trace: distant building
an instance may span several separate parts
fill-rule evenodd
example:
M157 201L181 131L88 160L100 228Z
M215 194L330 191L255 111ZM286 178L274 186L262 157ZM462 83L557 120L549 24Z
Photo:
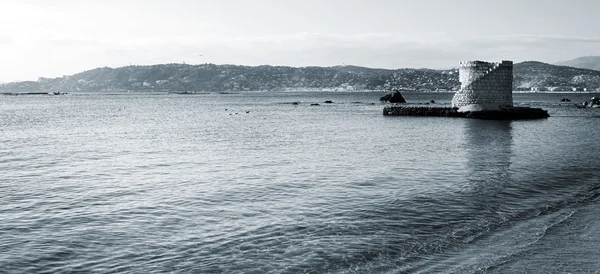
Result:
M461 62L459 70L459 78L461 85L460 90L456 92L452 100L452 105L459 108L472 105L478 109L497 109L504 106L513 106L512 92L513 74L513 65L512 61L503 61L500 63L492 63L480 61L468 61L466 62Z

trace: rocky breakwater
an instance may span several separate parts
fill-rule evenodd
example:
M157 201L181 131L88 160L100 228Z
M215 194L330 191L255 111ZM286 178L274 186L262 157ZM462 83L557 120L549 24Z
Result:
M461 89L454 94L452 101L452 107L410 107L394 105L386 106L383 111L384 115L411 116L425 116L458 117L484 119L515 120L520 119L541 119L549 117L547 111L538 108L516 107L513 106L512 90L513 74L513 63L510 61L503 61L499 63L491 63L480 61L469 61L465 62L461 62L459 70L459 79L461 83Z
M540 108L520 107L514 107L503 107L493 110L482 110L464 111L458 110L459 113L464 113L466 118L484 119L491 120L516 120L539 119L544 119L550 117L547 111Z
M393 105L389 105L384 107L383 114L385 116L423 116L446 117L465 117L464 114L457 111L457 108L449 107L440 107L418 106L407 106Z
M386 105L383 110L383 116L417 116L440 117L454 117L480 119L491 120L516 120L539 119L549 118L549 115L547 111L539 108L517 107L509 107L492 110L461 110L455 107L414 106L404 105Z

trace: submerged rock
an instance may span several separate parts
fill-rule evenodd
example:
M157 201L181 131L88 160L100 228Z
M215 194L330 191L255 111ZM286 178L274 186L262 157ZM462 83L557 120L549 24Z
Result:
M405 99L399 91L395 91L395 92L387 94L380 98L380 101L394 103L406 103L406 101Z

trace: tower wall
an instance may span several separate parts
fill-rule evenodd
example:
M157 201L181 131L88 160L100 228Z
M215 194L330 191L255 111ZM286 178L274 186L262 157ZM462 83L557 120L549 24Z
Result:
M461 83L461 89L453 96L452 105L459 108L472 105L474 108L482 110L495 109L513 105L512 93L513 71L513 65L512 61L503 61L500 63L492 63L480 61L460 62L459 79Z

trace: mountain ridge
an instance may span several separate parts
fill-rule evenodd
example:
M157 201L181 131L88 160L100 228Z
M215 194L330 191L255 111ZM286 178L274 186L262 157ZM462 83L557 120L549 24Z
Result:
M583 56L570 60L560 61L555 63L556 65L569 66L577 68L583 68L587 69L598 70L600 71L600 56Z
M6 92L23 91L63 92L112 91L200 92L235 91L309 90L324 91L378 90L387 91L391 90L414 91L448 91L457 90L460 86L457 69L440 70L423 68L416 69L412 68L391 69L371 68L349 65L325 67L312 66L304 67L274 66L269 65L253 66L202 64L198 65L180 64L158 64L141 66L136 65L115 68L103 67L88 70L68 76L53 78L40 78L36 81L17 82L0 85L0 91ZM593 91L600 90L600 71L549 64L537 61L526 61L514 64L513 72L514 76L513 89L523 91L542 91L546 90L557 91Z

